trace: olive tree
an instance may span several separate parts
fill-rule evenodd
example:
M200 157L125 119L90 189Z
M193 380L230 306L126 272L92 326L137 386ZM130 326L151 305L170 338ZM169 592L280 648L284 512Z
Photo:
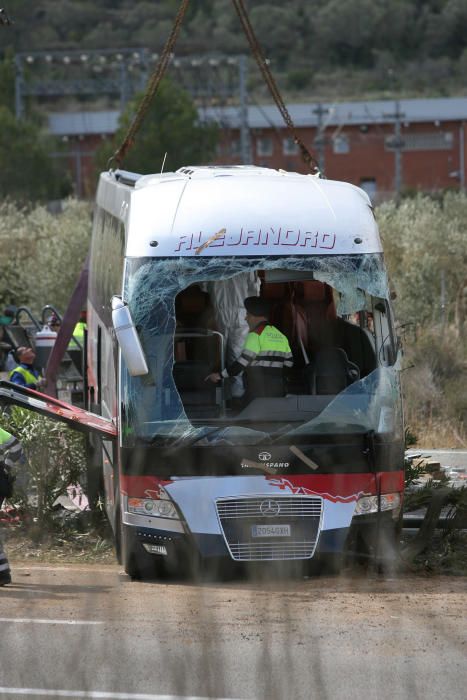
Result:
M163 164L166 171L175 170L183 165L190 165L208 163L214 155L217 142L218 129L216 125L200 122L197 110L189 95L184 90L168 80L163 80L152 102L134 142L123 163L125 169L143 173L159 172ZM96 156L99 168L105 168L108 160L117 146L122 143L132 119L141 101L141 94L130 103L121 118L120 126L116 134L112 145L104 144Z
M52 214L43 206L22 207L12 202L0 202L0 266L2 273L0 280L0 304L11 303L29 306L37 313L46 304L52 304L60 310L65 310L89 248L91 229L91 209L90 204L71 199L64 202L62 213Z
M22 507L41 528L50 524L55 500L66 492L68 486L79 483L85 474L86 462L83 436L77 432L66 427L61 424L23 409L15 408L8 412L0 411L0 424L20 440L25 454L25 462L17 467L17 476L13 501Z
M440 200L424 195L406 199L398 206L393 202L382 204L377 210L376 214L382 236L390 274L397 293L396 308L400 320L404 322L411 321L424 324L454 321L459 290L464 286L467 275L467 198L463 193L448 192Z

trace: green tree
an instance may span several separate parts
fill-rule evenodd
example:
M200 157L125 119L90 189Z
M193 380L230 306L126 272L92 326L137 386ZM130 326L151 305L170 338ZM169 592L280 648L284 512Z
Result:
M217 141L217 125L200 123L197 110L188 94L183 90L168 80L163 80L131 148L122 165L126 169L144 173L160 171L166 152L165 171L175 170L183 165L208 163L214 154ZM97 156L97 162L100 168L105 168L109 157L122 142L135 111L140 104L141 96L130 103L121 118L121 125L116 134L113 145L104 144Z
M315 51L338 64L344 65L348 63L358 66L367 67L373 64L372 50L375 45L375 36L381 37L382 2L377 0L346 0L345 4L337 0L329 0L316 14L314 21L316 37Z
M396 309L399 320L403 322L411 321L424 325L440 322L443 315L446 322L454 321L457 296L467 277L467 196L461 193L447 192L440 202L424 195L405 199L399 207L393 201L383 204L377 208L377 217L383 241L390 274L397 291ZM441 290L443 286L445 297L445 311L441 310Z
M427 20L426 37L426 46L431 56L448 56L454 58L458 58L467 46L467 39L465 30L467 21L467 6L464 0L448 0L440 10L441 11L429 15Z
M284 67L290 54L296 52L300 37L299 24L299 18L295 13L291 13L289 9L285 6L276 6L268 3L262 4L251 10L251 22L267 57L272 58L282 67Z
M20 201L29 201L55 199L66 196L71 190L69 179L64 176L53 162L49 154L52 147L49 141L36 124L22 120L17 120L12 112L4 106L0 106L0 194L2 198L8 197Z
M29 306L37 314L45 304L50 303L62 311L66 308L89 248L91 229L91 209L90 204L69 199L65 202L63 212L59 214L50 214L43 205L25 209L11 202L0 203L0 268L2 272L0 279L0 304L12 303Z

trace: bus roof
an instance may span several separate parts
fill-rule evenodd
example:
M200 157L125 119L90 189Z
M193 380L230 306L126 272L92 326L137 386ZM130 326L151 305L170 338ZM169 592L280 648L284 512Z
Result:
M173 173L142 175L121 171L101 174L96 203L124 221L127 233L127 255L131 257L227 256L318 255L379 253L382 249L369 197L362 190L348 183L323 179L313 175L305 175L251 166L208 166L204 167L185 167Z

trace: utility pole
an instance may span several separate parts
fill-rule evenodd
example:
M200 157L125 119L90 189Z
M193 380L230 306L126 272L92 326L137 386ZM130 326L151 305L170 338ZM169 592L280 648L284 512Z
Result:
M23 88L24 80L22 60L21 56L17 54L15 57L15 115L17 120L20 120L23 116Z
M383 116L394 120L394 135L390 142L390 146L394 149L394 154L395 158L394 165L394 184L396 195L396 200L399 204L402 187L402 152L404 145L404 141L401 135L401 122L405 115L400 109L400 100L395 100L395 112L391 114L384 114Z
M246 55L241 55L238 60L239 62L239 88L240 110L240 144L242 164L251 164L252 160L250 136L248 120L248 106L247 83L247 59Z
M465 192L465 184L466 186L465 177L465 140L464 135L465 123L463 119L459 128L459 172L460 170L459 176L460 188L461 192Z
M325 166L325 139L324 132L325 128L323 119L324 115L329 114L329 109L323 107L322 103L320 101L317 106L312 111L317 117L317 129L315 138L313 143L318 155L318 163L321 174L324 174Z

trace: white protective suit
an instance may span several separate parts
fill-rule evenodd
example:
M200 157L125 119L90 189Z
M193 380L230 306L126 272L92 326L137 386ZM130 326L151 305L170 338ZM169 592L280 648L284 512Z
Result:
M260 281L255 271L242 273L226 280L207 281L202 288L209 293L212 302L219 331L224 335L225 345L225 362L227 367L239 357L243 348L249 329L245 319L246 311L244 305L244 301L247 297L259 295L260 287ZM233 397L241 397L245 392L242 374L231 378L231 392Z

